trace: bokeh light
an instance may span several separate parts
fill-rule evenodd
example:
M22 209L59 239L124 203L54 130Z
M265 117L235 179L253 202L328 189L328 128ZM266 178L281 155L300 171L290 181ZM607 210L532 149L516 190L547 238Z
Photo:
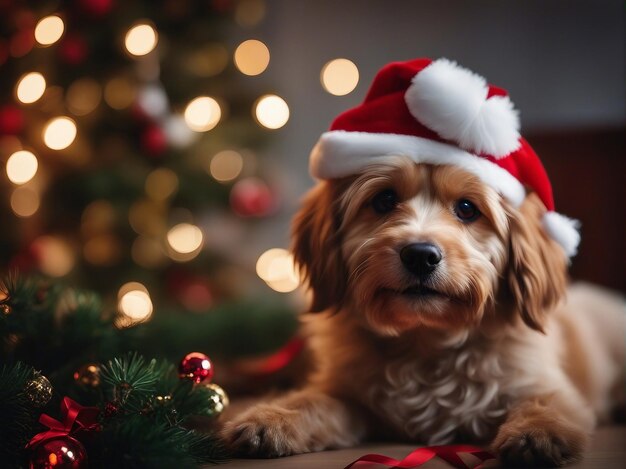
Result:
M234 62L239 71L246 75L253 76L261 74L268 66L270 59L270 55L269 50L263 42L252 39L245 41L238 46L234 54Z
M175 252L173 253L184 255L185 260L189 260L185 257L197 254L203 245L203 234L199 227L188 223L181 223L168 230L167 237L168 246ZM181 258L174 256L174 260L184 260Z
M35 39L39 44L46 46L53 44L59 40L63 34L65 28L63 20L59 16L53 15L42 18L37 24L34 31Z
M266 12L266 6L264 0L241 0L236 4L235 15L235 20L241 27L253 27L262 21Z
M258 122L263 126L270 129L277 129L283 127L287 122L289 118L289 108L286 102L281 97L274 95L265 95L258 100L255 106L255 116Z
M130 106L134 102L136 95L136 87L127 77L117 77L112 79L105 85L104 94L105 102L112 108L118 110L124 109Z
M102 90L99 84L96 80L89 78L84 78L77 80L70 85L67 92L66 98L70 111L76 115L80 116L88 114L96 109L100 102L102 97Z
M6 165L6 171L8 178L12 183L20 185L30 181L36 174L38 167L38 161L34 154L25 150L21 150L12 154L8 159Z
M16 88L16 95L19 101L26 104L34 103L41 98L45 91L46 87L46 82L44 77L41 73L35 72L31 72L22 76L18 82Z
M129 222L134 231L140 234L155 236L161 234L165 229L164 215L165 207L149 199L141 199L132 204L128 214Z
M115 265L119 260L121 253L121 247L118 239L113 234L102 234L93 237L86 242L83 249L83 254L86 260L93 265L104 266L108 266Z
M189 72L200 77L212 77L218 75L225 69L228 64L229 58L229 52L221 43L209 43L196 50L190 51L184 60L185 66Z
M357 66L350 60L343 58L338 58L327 63L323 68L321 72L321 83L325 90L331 94L338 96L342 96L351 93L356 87L359 80L359 72Z
M28 187L21 186L14 189L11 195L10 201L11 209L13 210L14 214L20 217L29 217L35 214L39 208L40 204L40 200L38 192Z
M241 154L232 150L225 150L214 155L210 162L209 171L213 178L220 182L228 182L233 180L239 176L243 168L243 158Z
M256 271L258 276L268 284L269 287L279 292L290 292L296 289L299 285L299 278L295 268L293 256L287 250L279 248L274 248L266 251L260 256L256 264Z
M178 188L179 182L178 177L174 171L166 168L159 168L152 171L146 178L145 187L146 194L152 199L156 201L164 201L174 195Z
M45 235L36 239L33 243L33 249L39 261L39 268L42 273L51 277L62 277L66 275L73 269L75 262L74 252L67 242L59 238L47 235Z
M115 209L111 203L104 199L99 199L90 203L83 211L81 219L81 230L82 234L88 237L108 231L114 226L116 219L116 214Z
M66 148L71 145L75 138L77 133L76 125L72 119L64 116L52 119L44 128L43 136L44 142L50 149L57 150L61 150Z
M138 282L129 282L122 286L118 292L118 310L123 315L117 323L118 327L127 327L148 320L152 314L153 310L153 306L151 298L148 291L144 285Z
M221 109L218 102L213 98L206 96L202 96L196 98L189 103L186 108L184 114L185 121L191 130L198 132L203 132L213 129L218 123L221 117Z
M157 268L165 263L166 258L160 242L147 236L139 236L134 241L131 248L131 256L134 262L140 266L149 269Z
M149 24L142 23L134 26L127 32L124 43L126 48L129 53L135 56L142 56L148 54L156 47L158 40L158 36L156 30Z

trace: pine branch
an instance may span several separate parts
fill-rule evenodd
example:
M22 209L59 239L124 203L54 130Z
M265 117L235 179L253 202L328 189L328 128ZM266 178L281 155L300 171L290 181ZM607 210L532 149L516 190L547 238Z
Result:
M34 375L34 369L20 362L13 365L1 365L0 370L0 416L0 459L5 467L14 467L20 463L23 448L33 435L36 422L36 410L29 401L24 392L27 383Z
M137 411L141 410L149 398L154 395L159 377L159 371L156 367L157 362L154 358L147 364L143 357L134 352L126 355L121 358L115 358L102 367L101 372L104 393L125 410Z
M101 466L106 467L137 468L195 468L202 464L225 460L226 452L217 442L214 437L161 422L155 422L143 416L135 415L118 421L112 425L105 426L101 435L103 448Z

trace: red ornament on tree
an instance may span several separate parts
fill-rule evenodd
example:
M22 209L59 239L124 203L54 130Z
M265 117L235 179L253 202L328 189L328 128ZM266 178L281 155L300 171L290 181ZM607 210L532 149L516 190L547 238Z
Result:
M186 355L182 360L179 366L179 377L182 379L188 379L196 383L199 383L205 381L209 382L213 375L213 366L207 355L197 352L193 352Z
M114 0L80 0L79 2L80 8L88 14L92 16L97 18L102 17L108 14L113 9L114 5Z
M22 131L24 123L24 119L22 111L17 107L11 105L0 107L0 134L16 135Z
M75 34L65 37L60 45L59 54L62 61L70 65L79 65L86 59L88 52L88 47L86 41L82 36Z
M231 205L233 209L238 215L246 217L261 217L270 214L276 207L276 201L274 196L268 186L260 179L251 177L241 180L234 185L231 191L230 198Z
M33 449L29 459L29 469L70 469L87 468L87 454L82 444L77 440L70 436L66 435L47 440L38 445Z
M161 155L167 148L167 139L165 134L161 128L155 125L151 125L144 129L141 135L140 140L141 146L144 151L150 155L156 157Z

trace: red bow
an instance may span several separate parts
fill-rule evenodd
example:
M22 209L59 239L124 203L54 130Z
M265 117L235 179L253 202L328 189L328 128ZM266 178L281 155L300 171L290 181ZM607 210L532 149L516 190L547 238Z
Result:
M357 463L362 462L382 464L392 468L408 469L417 467L437 456L447 462L455 468L462 469L479 469L484 461L495 458L493 455L480 448L468 445L444 445L419 448L408 455L401 461L383 455L375 454L368 454L359 458L348 465L343 469L348 469ZM467 453L479 459L479 463L472 465L468 465L461 459L457 453Z
M97 420L99 409L95 407L86 407L79 404L67 396L62 400L61 413L63 417L63 422L60 422L46 414L42 414L39 419L40 423L50 429L35 435L26 446L27 448L32 447L49 439L61 436L66 436L80 432L98 430L100 427Z

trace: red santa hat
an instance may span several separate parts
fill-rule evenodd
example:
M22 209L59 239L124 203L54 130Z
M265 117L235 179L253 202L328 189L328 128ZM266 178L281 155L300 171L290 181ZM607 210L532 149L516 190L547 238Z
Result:
M578 222L555 212L551 185L543 165L532 148L520 135L518 113L505 90L488 84L484 78L444 58L436 60L422 59L391 63L379 71L363 103L339 115L332 124L330 130L322 135L312 151L310 159L310 174L319 179L333 179L355 174L371 164L382 162L390 155L404 155L419 163L456 165L470 172L495 189L515 206L519 208L525 197L527 188L537 193L547 210L542 221L546 232L561 245L568 256L575 256L580 239Z

